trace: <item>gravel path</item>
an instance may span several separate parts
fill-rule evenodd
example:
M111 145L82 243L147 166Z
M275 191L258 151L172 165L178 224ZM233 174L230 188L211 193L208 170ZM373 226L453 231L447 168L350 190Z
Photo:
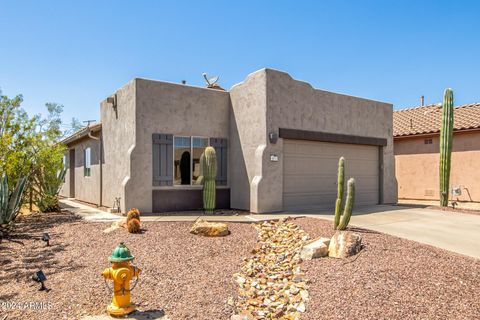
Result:
M109 223L85 223L66 213L33 216L28 223L19 227L19 235L0 243L0 315L8 314L10 319L78 319L83 315L102 314L111 297L105 288L100 272L109 265L107 258L119 241L125 241L136 258L135 262L143 271L139 285L132 294L133 300L142 302L141 309L163 310L171 320L183 319L228 320L233 311L225 301L237 295L237 286L231 276L239 271L244 257L251 257L257 238L256 230L247 224L228 224L232 234L223 238L204 238L189 234L191 223L144 223L145 233L133 235L120 229L108 234L101 233ZM301 267L309 281L309 299L303 319L480 319L480 261L432 247L382 234L361 230L366 248L355 258L347 261L326 258L303 262ZM313 237L332 235L331 222L303 217L294 222ZM52 289L49 293L37 291L38 285L28 279L37 268L42 268L48 277L47 286ZM5 301L21 303L38 302L34 307L52 307L47 309L6 310ZM48 248L39 239L43 232L50 232L52 246Z
M258 242L252 251L253 256L243 262L240 274L235 274L234 278L239 285L236 312L240 314L245 312L259 319L298 319L301 313L305 311L305 304L308 300L308 287L304 276L299 265L300 261L300 251L302 247L309 238L307 234L291 221L281 220L277 222L265 222L255 225L258 232Z

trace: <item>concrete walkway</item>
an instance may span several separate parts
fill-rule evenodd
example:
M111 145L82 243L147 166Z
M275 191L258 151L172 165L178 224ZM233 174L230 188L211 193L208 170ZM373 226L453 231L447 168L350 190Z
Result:
M349 224L359 227L381 232L441 248L451 251L480 259L480 215L447 212L439 210L396 206L390 206L378 205L380 206L358 208L354 213ZM310 212L309 216L322 219L333 220L333 215L328 212Z
M80 203L69 198L59 199L60 206L62 209L66 209L71 212L80 216L87 221L96 221L103 222L120 220L121 218L120 216L100 210Z
M236 215L188 215L182 216L178 215L162 216L153 216L149 215L141 216L141 221L166 222L192 222L200 218L210 221L221 222L248 223L255 223L260 221L275 220L288 217L303 217L306 215L299 213L293 214L264 214ZM84 220L92 222L101 222L116 221L125 217L110 213L85 205L67 198L59 200L61 208L66 209L82 217Z

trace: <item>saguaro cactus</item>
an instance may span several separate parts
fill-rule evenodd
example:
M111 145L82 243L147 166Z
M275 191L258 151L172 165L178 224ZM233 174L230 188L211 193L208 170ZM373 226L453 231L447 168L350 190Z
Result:
M345 169L345 157L340 157L338 165L337 188L337 197L335 205L334 228L336 230L345 230L350 220L352 213L355 195L355 180L352 178L349 179L347 185L347 194L346 201L343 213L343 216L341 216L342 206L342 201L344 193Z
M215 210L216 198L216 182L215 182L217 170L216 156L215 149L210 146L205 149L204 153L203 166L202 170L203 172L203 202L205 213L211 213Z
M338 165L337 192L337 197L335 207L334 225L334 229L337 229L338 226L340 221L342 206L342 202L344 191L344 177L345 159L344 157L340 157Z
M347 183L347 191L346 202L344 210L343 215L337 229L340 230L345 230L349 223L352 214L354 201L355 199L355 182L354 178L350 178Z
M449 188L451 161L451 156L453 137L453 123L454 119L453 96L453 89L447 88L444 93L442 108L442 125L440 131L440 177L440 206L448 206Z

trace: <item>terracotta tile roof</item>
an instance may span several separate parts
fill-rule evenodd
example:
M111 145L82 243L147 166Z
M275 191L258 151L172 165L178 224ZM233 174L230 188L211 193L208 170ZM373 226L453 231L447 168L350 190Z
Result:
M393 116L394 137L413 135L422 134L435 133L440 131L441 123L441 104L434 104L424 106L394 111ZM480 103L473 103L454 107L454 130L460 130L480 128Z

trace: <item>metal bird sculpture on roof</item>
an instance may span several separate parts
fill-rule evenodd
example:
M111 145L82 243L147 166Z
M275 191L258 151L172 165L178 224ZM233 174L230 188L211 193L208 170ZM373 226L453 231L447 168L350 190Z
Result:
M206 82L208 88L209 87L214 87L218 81L219 80L219 76L215 76L209 79L207 73L204 73L202 74Z

